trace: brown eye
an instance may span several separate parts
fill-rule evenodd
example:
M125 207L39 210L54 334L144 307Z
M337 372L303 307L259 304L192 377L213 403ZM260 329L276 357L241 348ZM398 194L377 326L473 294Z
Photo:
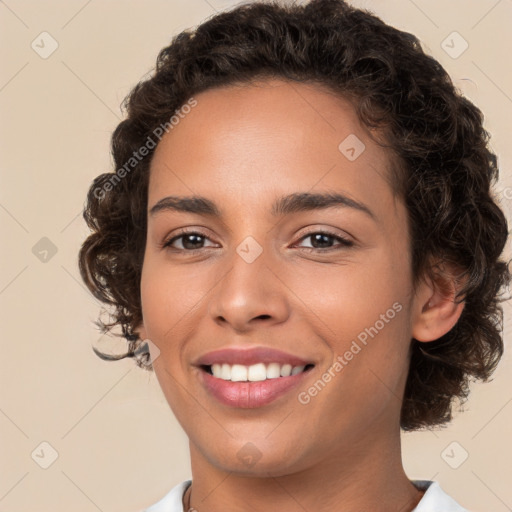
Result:
M318 250L335 248L332 244L337 241L341 246L345 247L349 247L353 246L353 242L344 238L340 236L329 232L323 231L319 231L310 233L302 237L301 240L311 239L311 243L310 247L303 247L309 249L320 249Z
M185 232L187 233L182 233L172 238L168 241L164 243L163 247L166 247L178 250L192 251L204 248L204 244L206 240L210 240L206 236L200 233L196 232ZM176 241L180 242L181 247L174 245Z

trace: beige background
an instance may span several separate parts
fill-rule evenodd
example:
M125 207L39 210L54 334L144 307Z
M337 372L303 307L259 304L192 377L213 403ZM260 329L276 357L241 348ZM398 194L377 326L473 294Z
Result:
M137 81L152 68L157 52L179 31L196 24L217 11L237 2L220 0L126 1L115 0L47 1L8 0L0 3L1 64L0 83L1 154L0 223L2 229L0 291L2 362L0 376L0 512L43 511L103 512L138 511L161 498L172 486L190 476L187 439L168 408L154 375L137 368L129 359L112 364L98 359L90 348L99 339L93 323L100 306L83 287L77 269L77 251L87 232L80 214L88 186L97 173L112 169L109 153L109 135L121 118L120 102ZM503 170L498 190L508 216L512 211L511 145L512 77L510 69L512 0L354 0L354 4L372 9L388 23L416 34L427 48L446 67L458 87L483 110ZM465 411L446 429L403 436L404 462L410 478L434 479L471 510L501 512L512 510L511 461L512 389L512 356L508 351L491 384L475 385ZM470 44L467 50L455 60L445 52L441 43L455 30ZM45 60L31 48L32 40L40 53L51 49L51 39L39 35L45 30L58 42L58 49ZM50 462L53 449L59 456L46 470L39 465ZM448 40L454 51L461 48L462 39ZM469 456L456 470L449 466L461 462L466 450ZM504 305L510 323L510 305Z

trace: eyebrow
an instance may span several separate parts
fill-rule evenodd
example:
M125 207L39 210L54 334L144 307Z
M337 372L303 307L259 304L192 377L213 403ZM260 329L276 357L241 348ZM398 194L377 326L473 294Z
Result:
M366 214L374 220L376 220L374 213L365 205L340 193L327 192L329 193L295 193L278 198L273 204L271 208L271 213L274 217L287 215L299 212L325 209L333 207L340 207L351 208L362 212ZM151 216L163 211L172 211L193 213L221 218L222 214L216 204L208 198L200 196L190 196L186 197L174 196L168 196L161 199L151 208L149 212Z

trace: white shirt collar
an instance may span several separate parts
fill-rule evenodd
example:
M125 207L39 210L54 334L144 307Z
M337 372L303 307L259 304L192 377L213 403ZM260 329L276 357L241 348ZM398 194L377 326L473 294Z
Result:
M438 482L423 480L413 480L412 482L419 490L425 490L425 494L413 512L469 512L461 506L444 492Z

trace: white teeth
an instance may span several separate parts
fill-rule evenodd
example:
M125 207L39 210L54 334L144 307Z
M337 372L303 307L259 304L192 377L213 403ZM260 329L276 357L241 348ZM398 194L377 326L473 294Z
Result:
M248 371L247 380L252 381L250 382L261 381L266 380L266 368L264 364L263 363L259 363L259 364L252 365L248 367Z
M304 370L305 366L296 366L295 368L294 366L291 372L291 375L295 375L302 372Z
M281 368L280 373L281 377L286 377L291 375L292 367L290 364L284 364Z
M222 368L220 364L213 364L211 367L212 372L215 377L220 378L221 378L221 368Z
M222 367L220 377L221 378L224 380L231 380L231 366L228 364L222 364Z
M271 363L267 366L266 375L268 379L281 377L280 376L280 365L277 363Z
M248 368L245 366L236 364L231 367L231 381L235 382L236 381L247 381L248 372Z
M211 371L214 377L229 381L238 382L242 382L246 381L253 382L282 377L287 377L299 374L304 371L305 366L297 366L293 367L289 364L270 363L266 365L263 363L259 363L249 366L239 365L241 364L230 365L226 363L221 364L218 363L211 365Z

